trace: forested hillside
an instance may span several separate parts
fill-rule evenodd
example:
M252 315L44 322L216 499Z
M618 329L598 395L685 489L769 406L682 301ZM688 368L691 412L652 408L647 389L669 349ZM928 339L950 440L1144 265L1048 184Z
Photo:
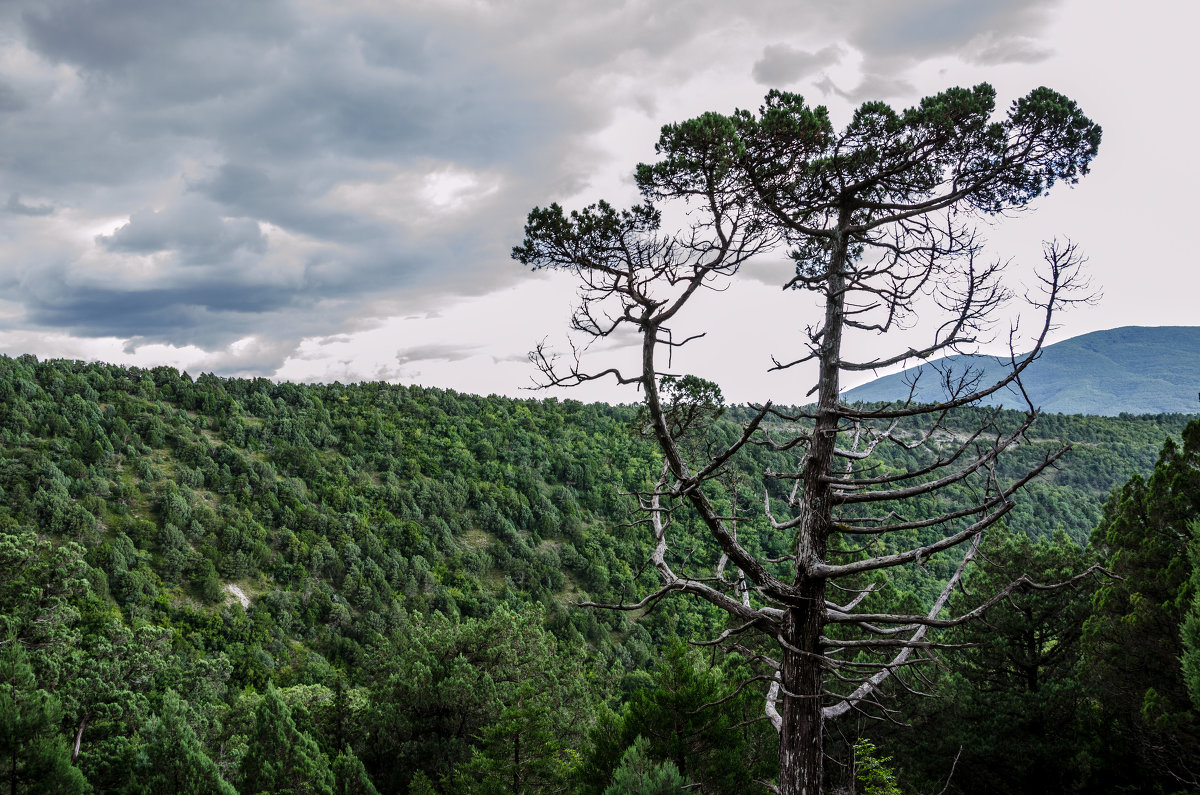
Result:
M649 487L659 470L656 448L640 435L638 407L476 396L382 383L310 386L61 361L0 357L0 732L8 793L52 776L64 791L548 792L604 789L616 778L640 775L694 782L705 792L747 792L772 775L775 756L757 685L737 689L757 672L752 659L689 649L675 638L720 634L723 619L691 601L669 601L643 614L578 608L576 602L629 600L654 581L642 570L652 542L626 492ZM1075 445L1060 468L1032 483L991 550L1000 578L1029 567L1060 575L1103 555L1130 566L1120 523L1154 487L1136 479L1104 509L1107 496L1134 475L1149 475L1165 443L1181 436L1189 418L1181 415L1105 418L1046 415L1005 466L1016 471L1058 439ZM1089 614L1087 641L1100 650L1131 625L1117 619L1136 598L1090 579L1084 590L1053 591L1052 620L1064 622L1053 663L1071 675L1048 686L1081 704L1085 687L1117 686L1117 672L1096 671L1108 685L1082 682L1072 667ZM922 731L844 726L844 750L868 736L891 754L906 782L946 779L963 725L942 707L914 705ZM1171 743L1191 742L1188 696L1150 684L1105 714L1071 715L1092 728L1089 743L1121 747L1119 729L1144 713ZM952 709L1006 714L972 688L998 663L986 645L933 685L952 695ZM1175 574L1167 596L1176 628L1191 601L1185 520L1173 515L1169 544L1148 557ZM918 575L886 584L896 603L925 600L953 560L934 558ZM732 407L712 426L707 444L729 443L749 409ZM760 521L747 519L745 543L772 553L777 542ZM762 495L743 493L733 472L728 507L751 514ZM918 468L924 454L895 448L886 466ZM1086 748L1059 748L1046 715L1043 751L1084 757ZM995 762L961 750L967 771ZM771 466L773 452L753 450L754 466ZM687 555L710 554L702 532ZM1082 547L1100 524L1090 553Z

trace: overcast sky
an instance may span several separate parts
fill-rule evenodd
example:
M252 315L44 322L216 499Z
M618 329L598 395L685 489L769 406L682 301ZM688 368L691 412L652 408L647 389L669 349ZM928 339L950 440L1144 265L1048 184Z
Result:
M1018 290L1045 237L1071 237L1086 253L1103 301L1063 316L1054 340L1120 325L1196 325L1200 319L1200 274L1186 229L1197 179L1194 33L1200 14L1185 2L906 0L745 0L736 4L702 0L428 0L0 0L0 351L256 376L312 381L386 380L517 396L535 373L524 356L541 338L561 346L575 293L568 279L531 273L508 258L530 207L557 201L575 208L603 197L623 206L637 200L630 175L637 162L651 160L659 126L707 111L757 107L768 87L785 88L829 107L838 127L862 100L883 99L899 109L950 86L992 82L1000 107L1042 84L1072 97L1105 131L1091 176L1038 202L1034 211L984 229L993 256L1009 260ZM806 373L765 374L771 357L796 354L799 329L816 318L809 300L778 290L788 268L775 260L751 266L725 293L707 298L676 332L710 329L710 337L675 365L716 379L731 399L802 401ZM629 402L637 392L600 387L574 397ZM629 360L624 338L597 352L597 361Z

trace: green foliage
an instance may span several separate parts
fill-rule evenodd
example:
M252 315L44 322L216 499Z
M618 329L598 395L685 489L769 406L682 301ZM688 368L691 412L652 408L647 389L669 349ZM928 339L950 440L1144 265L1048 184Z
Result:
M146 795L236 795L236 789L224 779L217 766L204 750L196 733L188 721L190 707L174 690L168 689L163 696L162 707L157 716L148 721L143 732L144 746L138 757L136 773L140 785L135 790Z
M672 602L640 618L572 607L578 600L614 601L645 586L645 538L623 526L631 504L619 493L645 487L658 466L649 441L634 433L635 407L477 397L440 390L379 384L307 386L70 362L0 357L0 621L4 636L14 632L33 678L20 686L21 703L49 709L46 743L66 759L65 777L83 773L97 792L195 786L221 792L219 778L240 786L239 770L269 763L255 717L273 683L295 729L316 744L299 743L317 774L313 787L443 791L511 789L514 774L525 792L573 786L594 769L600 793L640 733L655 764L668 761L712 791L744 791L745 781L773 776L774 736L765 722L730 728L762 714L753 684L727 703L690 714L759 672L730 657L717 668L691 655L664 654L673 635L716 633L726 627L719 617L685 602ZM1184 428L1180 417L1100 419L1049 416L1042 432L1081 441L1068 467L1035 487L1034 504L1019 523L1037 537L1065 525L1078 537L1094 526L1103 495L1133 471L1149 468L1164 438ZM722 403L705 384L680 381L677 388L707 408L694 425L696 445L729 445L747 409ZM753 549L785 555L767 528L747 519L738 536ZM945 564L937 559L887 599L934 589ZM681 511L676 523L697 550L705 541L693 517ZM898 452L883 464L896 469L922 465L913 454ZM753 501L730 479L725 503ZM776 465L769 450L753 450L753 467ZM251 599L245 609L223 588L236 583ZM1035 439L1018 454L1036 456L1042 443ZM512 680L497 681L497 671L519 672ZM186 750L166 758L168 743ZM77 734L80 757L69 764Z
M274 686L269 684L256 713L254 731L249 740L249 750L241 765L242 791L246 793L265 793L295 795L333 795L334 777L327 760L311 736L297 728L289 709Z
M1193 594L1192 601L1184 618L1181 633L1184 650L1181 660L1183 675L1193 710L1200 713L1200 519L1188 523L1191 539L1188 550L1192 568L1190 586Z
M460 785L481 793L540 791L564 780L571 768L564 764L587 730L592 700L581 649L561 645L542 626L542 611L535 607L517 612L501 604L489 617L452 623L440 614L415 618L405 641L393 657L382 661L375 677L369 721L375 728L367 756L374 779L387 789L398 789L418 771L423 771L433 780L457 779Z
M1021 587L987 611L982 619L948 630L940 640L965 647L941 652L942 672L935 681L937 699L914 699L912 731L888 732L889 744L895 746L911 789L922 791L945 784L953 761L954 772L946 791L978 794L1032 791L1065 792L1084 784L1096 786L1085 751L1091 707L1080 676L1082 632L1099 575L1061 587ZM1036 543L1019 534L992 533L981 549L981 562L969 577L965 589L951 600L950 614L963 615L979 607L985 599L1025 577L1042 586L1067 582L1093 565L1093 556L1060 533ZM913 686L926 691L928 686L916 681Z
M379 795L363 764L347 745L335 758L332 765L332 770L335 779L334 790L335 795Z
M51 694L37 687L36 679L21 643L11 631L0 650L0 790L11 795L18 793L67 795L92 791L81 771L72 764L70 749L58 730L61 712L58 702Z
M407 790L408 795L436 795L437 791L429 777L422 771L418 771L414 774Z
M603 795L672 795L688 791L688 784L672 761L654 762L649 755L649 741L639 736L622 756L621 760L612 777L612 784L604 791Z
M693 375L678 376L666 375L660 380L660 393L666 419L672 436L702 435L724 412L724 398L718 385Z
M716 793L742 793L756 788L749 782L778 775L775 765L776 736L767 724L757 720L762 710L761 698L751 689L738 689L753 673L734 656L723 666L711 665L677 641L668 648L651 679L635 689L620 714L609 713L601 717L592 733L593 744L578 773L582 792L603 792L630 746L640 737L646 745L638 754L658 762L671 762L686 778L700 786L702 791Z
M1181 627L1195 598L1191 561L1188 552L1191 541L1190 525L1200 517L1200 424L1200 420L1185 427L1181 445L1168 439L1149 479L1133 478L1107 503L1104 518L1093 535L1093 543L1115 576L1097 594L1086 629L1085 644L1089 684L1101 698L1106 725L1116 726L1113 750L1134 754L1142 776L1156 779L1192 775L1187 771L1200 770L1200 730L1179 661L1186 656Z
M869 740L860 737L854 744L855 777L865 795L903 795L898 785L895 774L890 768L891 757L879 756L877 747Z

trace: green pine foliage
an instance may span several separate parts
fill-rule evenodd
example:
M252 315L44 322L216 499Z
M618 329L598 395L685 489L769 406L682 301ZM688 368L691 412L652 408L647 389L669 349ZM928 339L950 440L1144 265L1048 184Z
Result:
M604 790L603 795L675 795L689 791L689 787L676 765L671 761L654 762L650 756L649 741L639 736L623 755L619 765L614 772L612 784Z
M327 759L311 736L297 728L290 711L273 684L269 684L256 712L254 732L249 739L249 749L241 765L241 789L243 793L266 793L274 795L333 795L334 777Z
M346 746L335 758L332 765L332 771L335 779L334 788L335 795L380 795L370 778L363 763L358 758L350 747Z
M961 615L981 606L988 598L1025 576L1042 587L1022 586L986 611L981 621L963 624L944 633L940 640L962 647L938 652L942 665L931 671L932 681L910 676L913 690L933 691L937 698L909 698L913 728L878 733L885 735L912 790L976 793L1103 791L1104 782L1093 777L1094 761L1086 756L1090 702L1081 677L1083 628L1090 613L1091 597L1104 579L1099 572L1065 587L1049 587L1088 571L1096 561L1094 555L1061 534L1035 543L1020 534L993 533L980 550L988 565L978 567L951 601L949 614Z
M61 779L100 791L225 791L222 781L248 793L291 787L298 791L389 792L604 791L639 735L652 767L671 763L702 792L746 792L773 776L774 734L762 716L762 670L748 657L713 658L672 647L676 637L714 636L728 627L720 616L687 601L668 601L643 615L578 608L576 602L636 599L655 581L641 569L649 549L642 528L627 525L635 506L623 493L648 486L660 465L632 407L485 397L389 384L301 385L62 361L0 357L0 630L24 654L20 679L10 676L3 721L32 721ZM1136 472L1149 472L1164 441L1183 432L1187 417L1084 418L1047 415L1011 462L1015 472L1060 438L1077 443L1064 467L1034 483L1008 523L1020 535L1051 540L1058 529L1080 542L1097 525L1108 493ZM1138 534L1110 547L1118 565L1170 571L1174 588L1148 616L1177 626L1192 602L1185 522L1167 556L1122 551ZM1109 717L1153 706L1159 717L1193 714L1178 662L1184 648L1178 635L1153 653L1164 660L1174 648L1176 685L1126 699L1115 689L1101 699ZM735 466L723 484L722 507L745 515L738 537L757 553L784 555ZM956 562L941 555L880 591L887 605L914 605L928 598ZM696 447L729 445L748 409L734 406L693 419ZM716 557L696 519L683 511L674 518L696 566ZM1089 725L1088 749L1134 747L1099 718ZM898 470L923 466L922 454L894 448L880 466ZM771 467L772 451L753 450L752 467ZM678 389L707 394L712 384L679 382ZM888 737L889 753L906 760L905 744ZM958 747L937 750L947 769ZM1118 594L1102 605L1133 603Z
M1126 761L1114 775L1134 786L1138 778L1157 780L1173 778L1200 783L1200 724L1189 695L1180 659L1185 659L1183 624L1196 595L1192 561L1188 551L1192 541L1191 527L1200 517L1200 421L1190 423L1183 431L1181 444L1168 439L1149 479L1134 477L1106 504L1104 517L1091 540L1115 576L1098 592L1086 627L1085 644L1088 683L1101 701L1109 758Z
M863 795L903 795L898 785L895 774L889 767L890 757L880 756L877 748L871 741L861 738L854 743L854 764L856 781L862 788Z
M225 780L215 762L208 756L188 719L190 711L188 704L171 688L163 694L162 706L157 716L148 720L143 731L143 746L138 759L136 775L141 784L136 791L146 795L235 795L238 791Z
M573 751L582 739L595 700L581 648L561 644L544 628L540 606L515 611L502 604L487 618L452 622L439 613L427 620L416 615L409 637L410 645L378 663L368 719L374 730L365 750L369 768L384 789L396 790L420 770L434 780L457 779L457 786L473 792L534 792L561 787L572 769Z
M10 795L19 793L68 795L92 792L82 772L72 764L70 749L58 729L62 711L53 695L39 688L22 643L11 632L0 649L0 792Z
M653 674L633 678L632 692L620 713L607 713L598 721L592 733L591 748L578 772L579 791L603 793L633 745L640 741L638 757L668 764L707 793L742 793L760 791L757 780L769 780L777 774L777 739L772 729L759 719L762 712L761 697L754 690L739 689L739 685L753 676L753 670L735 655L725 660L723 665L714 665L677 641L667 649Z
M1189 545L1189 556L1192 568L1190 585L1193 595L1191 604L1185 616L1181 631L1184 652L1181 660L1184 679L1193 709L1200 712L1200 519L1190 522L1189 527L1191 538Z

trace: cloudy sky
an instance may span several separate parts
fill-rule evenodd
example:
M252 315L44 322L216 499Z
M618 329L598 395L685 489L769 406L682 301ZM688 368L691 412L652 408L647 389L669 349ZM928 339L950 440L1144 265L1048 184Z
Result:
M634 202L632 167L651 158L659 126L709 111L758 106L768 87L786 88L828 107L839 126L864 99L882 99L902 108L949 86L992 82L1001 107L1041 84L1069 95L1105 129L1100 155L1081 185L1040 200L1034 211L984 229L994 256L1011 261L1017 289L1047 236L1071 237L1086 253L1103 301L1063 316L1054 340L1119 325L1196 325L1200 275L1184 229L1200 167L1191 154L1197 113L1190 98L1198 11L1174 0L1147 0L1134 6L1112 0L844 0L745 0L736 4L702 0L169 0L0 0L0 353L88 359L307 381L385 380L517 395L534 374L524 355L541 339L561 346L574 295L569 279L525 271L508 257L532 205ZM788 268L765 260L697 308L687 330L712 330L681 365L720 381L731 400L800 399L805 373L764 374L771 357L796 353L797 330L814 319L810 302L778 288ZM634 401L637 394L605 387L574 397ZM615 339L595 360L622 362L630 351Z

